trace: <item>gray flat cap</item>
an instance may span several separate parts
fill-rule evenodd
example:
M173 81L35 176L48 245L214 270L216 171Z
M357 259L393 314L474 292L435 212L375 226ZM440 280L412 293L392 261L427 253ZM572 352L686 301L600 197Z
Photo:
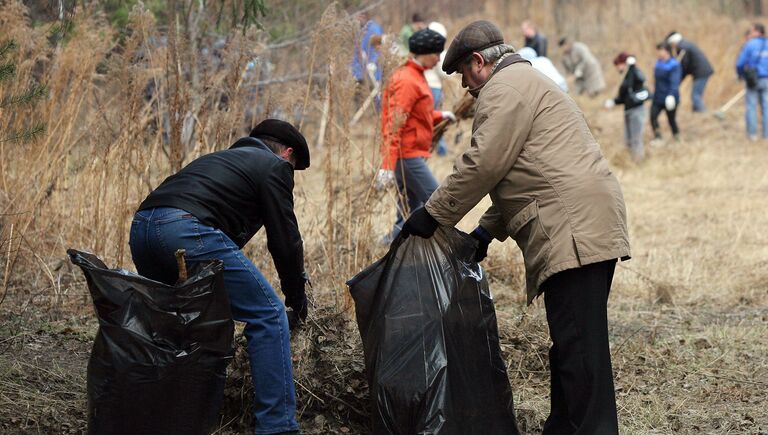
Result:
M443 65L443 71L447 74L451 74L457 71L460 62L474 52L478 52L487 48L504 43L504 39L501 31L496 25L488 21L480 20L469 24L462 29L453 40L446 54Z

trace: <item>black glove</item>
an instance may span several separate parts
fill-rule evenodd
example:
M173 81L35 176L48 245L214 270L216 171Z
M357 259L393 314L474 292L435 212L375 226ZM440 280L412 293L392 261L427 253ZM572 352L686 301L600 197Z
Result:
M429 214L425 207L420 207L412 213L403 226L401 233L406 237L412 234L426 239L431 238L439 225L437 221Z
M298 294L291 297L286 297L285 305L290 309L286 311L288 319L289 329L293 330L307 318L308 312L308 302L303 288Z
M470 235L478 241L478 245L476 249L475 256L474 260L479 263L487 257L488 248L493 238L482 226L478 226Z
M305 272L300 286L293 288L286 292L287 288L283 288L283 293L285 293L285 306L291 310L286 310L286 314L288 317L288 327L291 331L305 320L307 319L307 294L304 289L305 283L309 283L309 278Z

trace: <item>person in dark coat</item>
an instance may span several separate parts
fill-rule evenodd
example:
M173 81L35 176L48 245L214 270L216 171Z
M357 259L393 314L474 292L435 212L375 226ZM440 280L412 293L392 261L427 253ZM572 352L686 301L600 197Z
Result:
M682 79L691 74L693 80L693 84L691 94L692 107L694 112L706 112L706 107L703 100L703 93L710 76L714 73L714 69L703 51L696 45L692 42L682 38L681 34L673 31L668 36L666 40L672 49L672 55L678 59L682 67Z
M537 55L541 57L547 57L547 38L542 34L538 32L538 30L533 22L527 20L522 23L521 28L523 35L525 39L524 43L524 47L529 47L535 50Z
M142 202L133 218L129 241L132 257L139 274L172 286L179 276L174 251L185 248L188 263L207 262L216 258L224 263L223 278L234 320L244 322L254 390L254 408L255 432L260 434L299 433L295 413L296 405L288 329L307 316L305 284L308 280L303 263L303 243L293 208L294 171L310 167L309 151L304 137L291 124L270 118L256 126L247 137L240 139L228 149L201 156L164 181ZM268 248L278 273L285 298L284 304L267 279L241 249L263 226L266 231ZM286 306L292 310L287 316Z
M665 110L674 138L677 139L679 135L679 129L676 122L676 109L679 102L679 87L682 76L682 68L679 61L671 55L671 49L669 45L665 43L661 43L657 45L657 52L658 58L654 68L655 88L651 110L651 122L654 133L654 137L657 141L661 139L660 127L658 121L658 117L661 112Z
M604 105L608 110L616 105L624 105L625 135L625 143L635 161L639 162L643 160L644 156L643 135L646 116L644 104L649 98L649 93L645 86L645 75L636 65L636 58L626 52L622 52L612 61L619 72L623 74L623 79L620 85L617 97L606 100Z

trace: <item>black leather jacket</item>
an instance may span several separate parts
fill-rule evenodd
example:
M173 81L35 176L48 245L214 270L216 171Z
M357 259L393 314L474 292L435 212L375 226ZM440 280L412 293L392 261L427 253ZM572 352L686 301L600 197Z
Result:
M287 298L303 297L306 278L303 262L303 243L293 208L294 170L290 163L275 154L258 139L247 137L239 140L229 149L201 156L173 175L169 177L148 196L140 206L139 210L157 207L172 207L184 210L196 217L202 223L221 230L241 249L263 225L266 230L268 246L281 281L281 287Z

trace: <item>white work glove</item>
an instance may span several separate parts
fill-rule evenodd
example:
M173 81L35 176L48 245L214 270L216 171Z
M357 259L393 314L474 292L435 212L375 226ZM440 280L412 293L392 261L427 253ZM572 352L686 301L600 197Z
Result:
M457 118L453 112L451 111L442 111L441 114L442 114L442 118L445 119L449 120L452 122L457 122Z
M665 103L665 108L669 111L671 111L675 109L676 105L675 97L673 95L669 95L665 97L664 105Z
M574 72L574 77L578 79L582 78L583 76L583 70L580 66L579 68L576 68Z
M375 186L376 190L380 191L385 189L394 183L395 179L394 171L390 170L380 169L377 174Z
M606 99L604 103L604 108L606 109L610 109L614 107L616 105L614 99Z
M376 63L371 62L366 65L366 67L368 71L371 75L375 75L376 72L378 67L377 67Z

